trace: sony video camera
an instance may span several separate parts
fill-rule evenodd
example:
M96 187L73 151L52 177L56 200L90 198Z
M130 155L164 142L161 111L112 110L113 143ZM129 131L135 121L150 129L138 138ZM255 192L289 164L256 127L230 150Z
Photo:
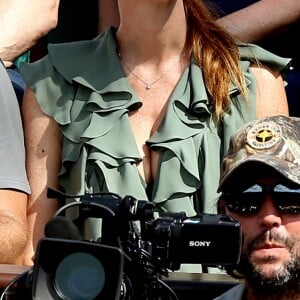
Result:
M82 196L76 196L77 201L67 204L57 211L53 219L49 221L45 229L45 238L40 241L37 250L35 264L33 268L32 291L32 299L50 300L54 299L77 300L103 299L107 300L124 299L177 299L175 294L161 278L168 275L169 270L178 270L181 264L223 265L234 264L239 261L241 246L241 229L239 223L226 215L212 214L202 214L189 218L183 213L171 213L159 215L153 202L137 200L129 196L122 198L114 194L87 194ZM85 222L88 218L101 219L101 235L96 239L85 239L82 234ZM48 198L71 198L75 196L63 194L55 190L48 189ZM78 211L78 217L72 221L66 217L66 211L75 207Z

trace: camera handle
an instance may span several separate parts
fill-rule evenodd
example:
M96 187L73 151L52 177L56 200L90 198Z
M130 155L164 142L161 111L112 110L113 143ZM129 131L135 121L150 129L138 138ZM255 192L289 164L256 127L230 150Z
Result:
M79 195L73 195L65 194L57 190L48 187L47 196L49 198L56 198L62 200L64 200L68 198L79 199L65 205L58 209L53 218L60 216L65 216L66 211L76 206L79 210L78 217L71 221L79 228L83 228L84 221L88 218L92 218L103 219L101 231L101 243L109 245L114 246L120 247L120 239L119 228L123 228L128 233L129 224L121 224L124 226L119 226L118 222L121 222L117 216L118 207L120 204L121 199L118 195L111 193L103 193Z

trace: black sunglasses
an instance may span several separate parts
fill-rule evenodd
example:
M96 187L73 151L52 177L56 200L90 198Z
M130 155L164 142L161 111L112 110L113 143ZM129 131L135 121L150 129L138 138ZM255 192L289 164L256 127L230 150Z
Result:
M249 215L258 212L262 205L266 194L268 194L272 196L273 203L277 210L285 214L300 214L300 187L294 188L288 187L282 184L268 185L270 184L263 185L255 184L243 191L239 192L223 192L222 196L228 209L232 212L237 213L243 215Z

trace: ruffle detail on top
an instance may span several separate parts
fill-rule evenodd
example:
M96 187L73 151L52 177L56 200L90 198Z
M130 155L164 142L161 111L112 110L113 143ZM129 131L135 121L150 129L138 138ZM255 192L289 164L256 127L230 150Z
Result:
M62 167L59 180L66 193L79 194L87 192L113 192L121 196L130 195L140 200L148 199L145 183L138 171L137 165L141 160L129 120L128 112L138 109L142 104L132 89L123 71L117 52L113 28L93 40L59 45L49 46L49 55L42 60L20 70L30 87L35 91L42 110L56 120L62 129L63 146ZM162 209L170 211L184 211L189 215L195 214L195 207L208 212L213 212L218 194L219 170L221 158L228 145L229 137L239 126L255 118L255 93L250 93L250 100L248 105L242 100L236 87L232 85L230 90L233 100L232 108L225 118L221 129L216 127L212 119L209 98L206 91L202 71L193 60L182 76L170 99L165 116L160 126L147 142L151 149L160 153L157 174L149 200L156 202ZM251 58L247 60L246 55L252 54L253 59L269 64L278 69L283 69L286 60L276 63L278 59L271 54L251 45L243 45L241 49L241 64L249 90L254 81L249 69Z

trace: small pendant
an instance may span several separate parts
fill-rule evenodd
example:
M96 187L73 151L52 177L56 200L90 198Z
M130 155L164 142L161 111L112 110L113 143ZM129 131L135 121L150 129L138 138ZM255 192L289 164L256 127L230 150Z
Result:
M146 90L150 90L152 87L152 85L151 84L147 84L146 86Z

